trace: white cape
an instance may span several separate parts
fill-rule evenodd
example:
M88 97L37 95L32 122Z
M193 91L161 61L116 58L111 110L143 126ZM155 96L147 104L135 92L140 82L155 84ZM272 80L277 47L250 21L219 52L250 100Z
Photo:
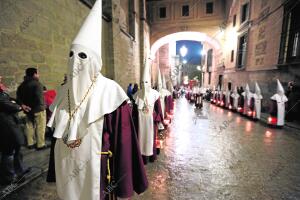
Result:
M155 103L159 97L160 99L160 94L155 90L151 89L149 93L146 94L147 104L145 99L146 98L143 98L142 90L138 91L136 95L134 97L138 110L139 130L139 139L141 154L145 156L149 156L153 155L154 133L154 127L153 112L155 104ZM143 112L143 108L146 103L148 106L148 112Z
M277 124L278 126L282 126L284 125L285 111L285 102L289 101L288 100L286 96L284 95L280 96L279 94L276 94L272 96L271 99L276 101L277 103Z
M261 111L261 100L263 99L262 95L253 94L253 97L255 101L254 103L255 111L255 118L260 119Z
M63 98L60 96L57 97L57 104L52 107L54 110L49 126L53 125L56 129L54 135L57 139L55 147L55 158L56 180L58 196L62 199L67 200L100 200L100 181L102 138L104 114L112 113L125 101L129 99L121 87L115 82L100 75L98 78L83 110L79 110L80 118L87 123L78 124L78 130L84 133L77 133L77 137L82 135L83 136L81 145L77 148L72 149L67 147L62 139L65 135L67 131L67 123L69 118L68 111L59 107L63 102ZM75 137L70 135L67 137Z

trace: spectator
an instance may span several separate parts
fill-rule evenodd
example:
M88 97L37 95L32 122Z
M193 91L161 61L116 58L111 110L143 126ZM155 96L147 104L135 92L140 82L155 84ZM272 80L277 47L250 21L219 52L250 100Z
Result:
M46 118L45 104L43 92L43 85L39 81L39 74L36 68L27 68L25 74L24 80L18 88L17 91L17 99L20 104L28 105L31 109L31 111L26 113L26 121L25 130L27 138L27 145L29 149L34 148L36 143L37 150L41 150L46 148L45 140Z
M134 95L138 90L138 85L139 84L135 83L133 88L132 91L132 95Z
M127 94L129 98L130 97L131 100L132 94L132 83L129 83L127 90Z
M19 183L25 180L23 176L26 173L31 170L23 165L22 155L20 151L21 145L24 145L25 141L24 135L17 116L17 113L23 110L29 113L30 108L24 105L20 106L5 92L6 88L1 81L2 77L0 75L0 130L1 128L0 137L1 137L0 144L0 150L2 154L0 165L1 184L10 184L14 183L19 182Z
M297 116L299 116L300 110L300 90L299 86L297 86L295 81L292 81L288 83L288 88L286 93L287 99L288 97L287 107L286 120L290 122L291 122L297 119Z

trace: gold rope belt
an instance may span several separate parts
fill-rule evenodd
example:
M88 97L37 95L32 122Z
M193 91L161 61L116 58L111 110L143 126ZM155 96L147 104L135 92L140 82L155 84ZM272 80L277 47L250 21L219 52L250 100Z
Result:
M108 173L107 176L108 184L110 184L111 180L110 164L109 159L110 158L114 155L113 154L111 151L106 151L108 152L101 152L101 155L108 155L107 164L107 169Z

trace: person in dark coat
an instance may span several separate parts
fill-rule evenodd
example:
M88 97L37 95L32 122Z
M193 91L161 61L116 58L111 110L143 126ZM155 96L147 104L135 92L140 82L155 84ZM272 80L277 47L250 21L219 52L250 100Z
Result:
M39 74L36 68L27 68L25 73L26 73L24 80L18 88L17 91L17 99L19 104L24 104L30 106L31 110L29 113L26 113L27 117L27 121L26 123L25 130L27 138L27 144L28 148L32 148L36 145L37 149L40 150L44 149L47 147L45 143L46 118L45 104L44 97L44 87L39 81ZM36 142L35 140L36 137Z
M0 150L2 154L0 165L0 170L1 184L10 184L19 182L24 181L23 175L30 170L29 168L25 168L24 163L23 165L22 155L20 151L21 146L24 145L25 139L23 132L18 120L17 113L23 110L27 112L31 110L29 107L24 105L20 106L5 92L5 86L1 82L1 75L0 77L0 131L1 129L0 136L1 137L0 144Z
M298 85L297 86L295 81L292 81L288 83L288 87L286 95L288 99L287 108L286 120L290 122L291 122L297 119L298 114L299 116L300 110L300 88Z
M132 95L134 95L138 90L138 85L139 84L135 83L133 88L132 91Z

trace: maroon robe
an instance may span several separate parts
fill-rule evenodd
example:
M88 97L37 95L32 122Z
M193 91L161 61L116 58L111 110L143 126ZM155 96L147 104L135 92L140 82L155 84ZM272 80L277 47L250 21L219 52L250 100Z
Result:
M169 108L169 112L170 114L172 109L173 110L174 109L174 105L173 98L170 94L170 96L168 96L168 102L169 106L168 110Z
M148 183L141 154L138 140L131 114L131 107L125 101L118 109L111 113L104 116L103 134L102 141L102 152L107 152L109 149L113 154L112 158L109 158L110 162L110 172L112 179L109 185L106 177L108 173L107 164L108 155L101 155L101 199L108 199L110 193L122 198L127 198L133 196L134 192L139 194L145 191L148 187Z
M113 154L113 156L110 160L111 183L109 185L107 179L107 155L101 155L101 200L108 199L110 194L115 194L119 197L126 198L133 196L134 191L139 194L145 191L148 186L148 182L141 154L137 136L131 114L131 108L125 101L120 107L113 112L104 116L104 120L102 140L102 152L107 152L109 149ZM49 171L48 176L55 177L54 156L54 142L52 147L53 151L50 157L49 168L54 169ZM55 179L51 178L50 182L55 182Z

